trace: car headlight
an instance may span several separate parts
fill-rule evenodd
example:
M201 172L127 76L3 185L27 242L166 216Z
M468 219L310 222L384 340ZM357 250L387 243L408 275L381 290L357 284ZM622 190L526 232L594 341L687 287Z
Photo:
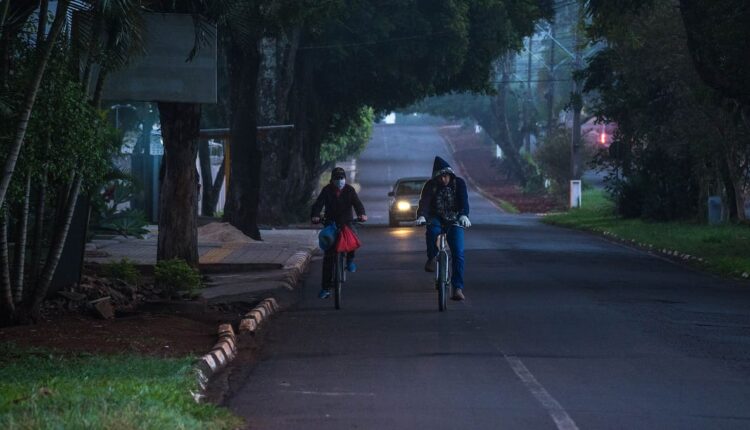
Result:
M411 204L407 201L398 201L397 204L397 209L400 211L407 211L411 209Z

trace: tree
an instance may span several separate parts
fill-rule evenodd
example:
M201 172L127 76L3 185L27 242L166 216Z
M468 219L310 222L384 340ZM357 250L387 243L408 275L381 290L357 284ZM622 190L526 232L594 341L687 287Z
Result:
M114 145L103 116L87 102L86 94L65 57L69 57L66 46L58 46L49 60L50 67L40 88L40 94L36 101L37 106L30 118L28 130L25 137L26 143L20 153L17 165L24 175L11 181L5 204L5 221L2 227L3 239L0 243L5 260L2 269L2 306L6 310L4 323L37 320L58 264L79 195L97 192L102 182ZM16 225L16 245L12 271L7 249L8 239L7 226L12 219ZM31 182L43 185L32 205ZM28 237L33 238L30 260L26 261Z
M54 46L64 24L68 8L70 4L70 0L59 0L51 29L44 39L39 39L37 43L37 60L30 79L26 85L23 97L23 103L16 108L11 116L15 119L15 130L12 143L7 152L0 181L0 204L4 203L6 196L24 140L30 118L41 82ZM18 34L7 30L3 27L2 37L7 40L2 41L4 45L10 43L9 38L15 38ZM4 0L3 5L3 22L7 19L9 10L14 6L10 0ZM46 9L47 2L43 1L43 9ZM44 30L39 30L37 34L42 35Z
M201 106L197 103L180 103L159 101L158 106L165 151L160 179L159 218L159 234L157 248L157 260L182 259L195 268L198 264L197 231L197 222L198 180L195 163L198 152L201 111ZM145 3L154 10L161 12L186 13L195 16L195 43L192 54L186 55L186 61L190 61L194 53L200 48L207 30L202 26L202 19L217 21L231 13L231 7L240 1L228 1L184 0L180 1L162 0L152 0Z
M258 137L258 125L277 125L293 118L294 102L290 100L299 67L297 52L301 28L306 27L314 28L318 20L339 2L327 2L280 0L275 1L268 0L247 3L244 7L238 7L226 18L225 29L228 35L226 45L229 70L231 97L231 173L224 218L253 239L261 239L258 224L262 182L285 176L289 173L295 175L302 166L290 160L298 155L299 148L288 145L288 135L273 133L265 133L261 142ZM295 181L284 181L292 190L300 183Z
M655 219L692 218L698 216L707 195L722 191L727 195L731 216L736 219L743 219L744 211L742 196L748 160L748 130L739 123L732 112L722 108L720 94L705 83L694 67L684 23L670 1L653 1L647 9L623 10L615 23L605 17L593 20L592 34L606 38L609 46L592 58L586 71L586 89L599 95L593 111L600 117L617 122L618 132L611 147L609 156L600 161L612 166L614 173L608 182L618 201L622 215Z
M72 216L80 195L96 192L106 171L114 140L108 130L103 116L96 108L98 100L80 80L79 65L93 63L95 55L81 56L82 52L101 53L101 42L86 36L92 34L77 26L70 39L61 29L70 19L69 12L77 12L76 18L93 17L93 22L100 22L106 36L108 57L98 59L106 70L116 67L127 54L122 50L125 45L132 47L134 31L126 25L115 26L107 19L133 3L128 1L95 3L58 1L50 32L46 31L48 2L44 0L39 3L38 20L29 19L37 4L28 9L28 2L17 3L6 1L2 3L2 30L3 95L24 93L23 99L17 104L12 96L2 101L16 122L3 121L2 134L3 153L7 153L1 190L4 215L1 222L2 290L3 323L37 320L59 262L62 250L67 238ZM12 269L8 249L9 233L7 229L12 222L16 227ZM18 29L35 27L35 38L27 37ZM20 178L13 174L17 171L23 172ZM104 78L103 73L98 79L99 85Z
M549 15L551 2L471 1L388 1L344 0L316 25L303 28L296 58L294 84L289 94L290 120L296 127L280 150L261 152L262 186L256 193L275 197L275 206L260 204L263 219L279 219L290 214L304 215L319 170L322 143L329 137L344 134L363 106L370 106L377 112L384 112L408 105L426 96L461 90L485 91L489 89L490 70L494 60L500 53L518 45L522 36L533 32L535 21ZM277 169L267 169L266 161L277 157Z
M747 61L746 47L750 41L750 5L744 0L713 0L709 2L698 0L679 0L679 13L684 25L684 30L690 57L701 80L707 85L717 91L720 96L735 103L740 108L745 127L750 127L748 120L748 110L750 106L750 68ZM653 5L656 0L631 0L614 2L603 0L587 0L587 7L590 14L597 24L594 28L593 36L599 37L620 27L619 16L639 12Z

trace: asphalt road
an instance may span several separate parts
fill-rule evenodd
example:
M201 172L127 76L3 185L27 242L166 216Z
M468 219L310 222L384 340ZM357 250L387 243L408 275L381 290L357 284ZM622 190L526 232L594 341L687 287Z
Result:
M365 246L358 255L359 270L345 284L344 309L335 312L331 300L317 300L321 261L314 262L298 306L270 320L262 358L228 405L255 429L750 429L750 297L748 286L721 280L587 234L542 225L536 218L503 214L476 194L470 196L474 226L466 232L466 302L450 302L448 312L439 313L431 276L421 271L425 259L423 229L386 227L386 194L391 183L400 176L429 174L433 155L448 155L443 142L433 128L380 126L359 162L362 197L373 222L360 232Z

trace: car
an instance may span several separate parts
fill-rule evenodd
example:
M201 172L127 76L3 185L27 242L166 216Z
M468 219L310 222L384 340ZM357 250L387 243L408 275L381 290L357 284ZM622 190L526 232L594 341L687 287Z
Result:
M398 226L400 222L411 221L415 221L417 217L416 213L422 188L429 179L428 177L405 177L397 180L393 186L393 190L388 193L389 198L389 226L394 227Z

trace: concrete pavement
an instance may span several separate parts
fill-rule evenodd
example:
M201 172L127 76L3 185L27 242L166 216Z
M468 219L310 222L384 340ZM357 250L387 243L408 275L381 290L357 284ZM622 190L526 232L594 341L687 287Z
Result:
M201 293L202 297L212 302L239 301L258 296L275 289L290 290L295 285L317 247L317 229L284 229L282 230L261 230L262 241L255 241L245 238L241 241L212 241L199 239L198 246L201 270L209 276L205 286ZM137 265L145 265L150 266L156 264L157 232L153 226L150 233L141 239L120 237L105 239L95 239L88 245L85 255L85 262L101 264L120 261L124 257Z

